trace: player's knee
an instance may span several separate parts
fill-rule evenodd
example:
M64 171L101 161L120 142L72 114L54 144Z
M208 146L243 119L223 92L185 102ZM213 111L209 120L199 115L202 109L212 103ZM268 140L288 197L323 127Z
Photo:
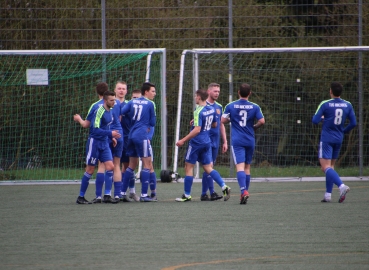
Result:
M211 164L207 165L204 165L203 168L206 173L209 174L213 171L213 169L211 165Z
M87 165L86 170L87 173L92 175L94 172L95 167L93 166L88 166Z
M113 171L114 169L114 164L112 163L107 163L105 166L106 171Z

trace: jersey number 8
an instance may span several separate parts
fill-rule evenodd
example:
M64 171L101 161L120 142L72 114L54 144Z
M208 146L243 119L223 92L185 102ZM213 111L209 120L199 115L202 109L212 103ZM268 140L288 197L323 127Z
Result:
M335 112L334 124L336 125L340 125L342 122L343 110L341 109L336 109Z

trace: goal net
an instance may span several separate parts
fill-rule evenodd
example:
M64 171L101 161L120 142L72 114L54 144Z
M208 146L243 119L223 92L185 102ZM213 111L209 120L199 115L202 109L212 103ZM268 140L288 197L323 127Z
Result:
M277 167L300 166L318 166L317 152L320 138L321 126L313 126L312 117L321 101L330 99L329 90L331 82L335 81L342 82L344 89L342 97L353 104L358 122L358 127L345 137L337 164L342 166L360 168L368 162L368 115L362 112L369 109L367 104L369 81L369 46L360 47L284 48L242 49L199 49L187 50L182 52L176 132L175 137L177 141L189 132L189 123L192 118L195 105L193 99L195 90L206 87L213 82L221 84L221 92L218 102L222 104L224 108L230 101L238 99L237 92L239 85L244 82L249 83L252 87L251 101L260 105L266 121L265 126L257 131L255 136L256 146L253 161L253 167L273 166ZM185 148L175 148L173 159L173 170L176 171L184 162ZM219 154L216 162L216 166L231 166L229 150L227 154ZM226 128L229 143L229 128L227 124Z
M73 115L77 113L85 118L90 105L97 101L96 84L102 81L107 82L110 90L114 90L116 80L126 81L128 85L128 100L133 89L140 88L143 82L150 81L156 85L157 94L155 98L157 118L157 124L152 142L155 159L154 165L156 169L162 169L166 167L166 142L163 138L163 133L166 129L166 116L165 91L165 49L137 49L135 50L76 50L24 51L0 51L0 78L1 90L0 97L1 101L0 114L0 180L48 180L79 179L85 164L85 143L88 136L88 129L84 129L78 124L73 121Z

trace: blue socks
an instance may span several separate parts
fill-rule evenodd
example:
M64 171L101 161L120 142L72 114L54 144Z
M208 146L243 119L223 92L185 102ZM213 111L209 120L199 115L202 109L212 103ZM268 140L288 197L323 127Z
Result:
M215 170L212 170L210 174L209 174L214 181L221 187L223 187L225 184L219 173Z
M95 184L95 188L96 192L95 190L96 197L100 197L102 196L102 192L104 181L104 177L105 177L104 173L97 173L96 176Z
M214 194L214 181L210 175L207 175L207 180L210 194L210 196L213 192Z
M240 188L241 194L242 194L244 190L247 190L246 179L247 177L244 171L240 171L238 172L237 173L237 180Z
M184 191L185 195L189 195L191 194L191 190L193 182L193 178L195 177L192 176L185 176L184 181Z
M129 185L128 185L130 189L133 189L135 186L135 177L134 172L129 180Z
M111 171L106 171L105 174L105 190L104 195L111 195L112 183L113 171L109 170Z
M122 182L120 181L118 182L114 182L114 197L121 197Z
M89 183L89 181L92 175L86 172L85 172L81 180L80 195L78 196L84 197L85 194L87 190Z
M121 192L126 192L130 182L131 178L133 178L134 174L134 171L129 167L128 167L125 172L124 174L123 172L122 183L122 187Z
M145 194L147 194L148 189L150 180L150 169L146 168L143 168L140 174L141 188L141 196Z
M150 175L150 186L151 194L155 195L156 193L156 185L157 181L155 172L151 172Z
M246 190L248 190L250 185L251 175L247 175L246 173Z
M207 177L209 175L205 172L203 172L202 181L202 191L201 195L205 195L208 189L209 189Z
M330 167L329 167L325 170L326 178L326 192L328 193L332 193L333 188L333 184L336 184L338 188L341 184L343 184L339 176L335 170Z

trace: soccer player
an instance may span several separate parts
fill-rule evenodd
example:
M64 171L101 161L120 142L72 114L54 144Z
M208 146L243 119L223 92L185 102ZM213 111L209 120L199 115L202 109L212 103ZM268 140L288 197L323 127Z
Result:
M123 153L124 137L122 136L114 140L110 144L110 148L112 153L114 166L113 178L114 188L114 198L119 201L122 196L121 194L122 184L121 163L122 151ZM119 134L123 134L121 123L121 101L122 92L124 93L124 88L121 92L120 86L122 86L121 82L117 82L114 92L115 92L116 98L114 106L111 110L113 119L112 123L110 127L111 130L118 130ZM106 194L110 191L106 189L105 193Z
M106 175L109 180L104 184L107 185L108 183L112 184L112 180L114 167L112 155L109 147L109 143L108 139L118 138L122 136L117 130L110 130L110 124L112 123L113 119L111 111L115 103L115 92L105 91L103 97L104 104L97 109L94 113L94 116L91 122L90 134L86 144L86 170L81 181L80 193L76 202L78 204L87 204L91 203L84 198L85 194L89 184L89 181L94 171L97 162L100 161L105 164ZM104 197L103 202L108 203L115 203L120 202L110 197L112 196L106 194Z
M338 157L342 143L345 134L351 131L356 125L356 117L351 103L340 98L343 88L341 84L337 82L332 82L330 88L330 93L331 99L322 101L312 119L313 124L317 124L323 122L318 156L322 171L326 174L326 191L323 200L320 202L330 202L333 185L336 184L339 189L340 194L338 202L341 203L345 200L347 194L351 189L343 183L338 174L334 169L335 162ZM345 128L345 122L348 117L349 123Z
M157 181L153 163L154 159L153 158L154 156L152 148L151 149L151 160L150 177L149 185L150 189L151 192L150 197L153 201L157 201L156 191L156 187ZM151 142L154 135L155 128L154 126L150 128L149 137L150 144L151 146ZM154 106L155 112L156 114L156 106L154 102ZM154 98L156 94L151 97ZM152 98L151 100L153 100Z
M214 180L222 189L224 197L224 201L227 201L230 197L231 188L226 185L218 172L212 168L211 141L209 135L209 131L214 122L216 126L216 121L214 118L215 111L213 107L207 105L206 100L208 96L207 90L203 89L196 90L195 101L198 106L194 112L194 118L192 128L189 134L182 138L175 144L179 147L183 146L185 142L189 141L187 152L185 158L185 173L186 175L184 181L184 193L181 198L176 198L176 201L183 202L191 201L191 191L193 180L193 169L196 162L200 162L205 172L211 176Z
M103 98L104 92L108 91L108 85L104 82L102 82L97 84L96 89L96 93L98 94L99 100L91 105L85 120L83 120L81 116L79 114L75 114L73 118L74 118L74 121L79 122L82 127L86 128L90 128L90 133L92 128L91 126L91 122L94 116L95 111L104 104ZM102 201L102 192L103 186L105 181L109 180L107 175L106 180L105 177L105 167L103 163L99 162L98 163L98 170L96 175L95 188L95 193L96 197L92 200L92 203L101 203Z
M154 103L152 100L156 94L155 84L147 82L142 85L141 90L142 97L130 100L122 109L121 114L125 117L129 117L131 120L131 126L128 139L128 147L127 152L129 156L129 165L124 175L123 183L125 183L133 177L134 171L138 163L139 157L142 160L143 168L140 173L141 191L140 202L150 202L154 201L147 194L150 178L150 170L152 166L152 152L149 137L151 128L155 126L156 122L155 107Z
M123 131L124 139L124 143L122 155L121 159L122 167L122 184L121 195L122 195L121 199L123 202L140 201L140 197L136 195L135 188L135 180L134 173L131 178L125 180L124 176L125 172L129 165L129 157L127 153L128 145L128 137L131 126L131 119L128 117L121 117L121 124ZM122 91L123 93L117 96L121 101L121 110L129 102L125 98L127 91L127 84L124 82L118 82L116 88L117 89L116 93ZM131 99L133 99L141 97L141 89L134 89L132 92ZM128 186L130 190L129 197L126 193ZM131 167L137 167L137 163L136 165ZM124 96L123 95L124 92Z
M256 130L266 123L261 110L257 104L253 103L248 100L251 94L251 88L249 84L244 83L240 85L238 92L239 99L226 105L224 112L221 120L223 124L231 122L231 149L233 158L236 165L237 174L237 178L241 193L240 200L240 204L246 204L249 197L249 191L248 193L251 177L251 163L255 146L255 138L254 131ZM254 125L256 118L257 122Z
M211 128L209 132L211 143L212 162L211 165L213 167L217 157L219 149L220 137L221 135L223 143L222 148L222 153L224 153L228 150L227 139L224 124L220 122L223 109L222 105L217 102L220 92L220 85L216 83L212 83L208 85L207 93L208 91L208 97L206 101L206 104L213 107L215 111L215 117L217 125ZM210 177L211 176L204 171L202 178L202 188L201 201L213 201L218 200L224 197L217 194L214 189L214 180ZM210 192L210 199L207 194L207 190L211 191Z

